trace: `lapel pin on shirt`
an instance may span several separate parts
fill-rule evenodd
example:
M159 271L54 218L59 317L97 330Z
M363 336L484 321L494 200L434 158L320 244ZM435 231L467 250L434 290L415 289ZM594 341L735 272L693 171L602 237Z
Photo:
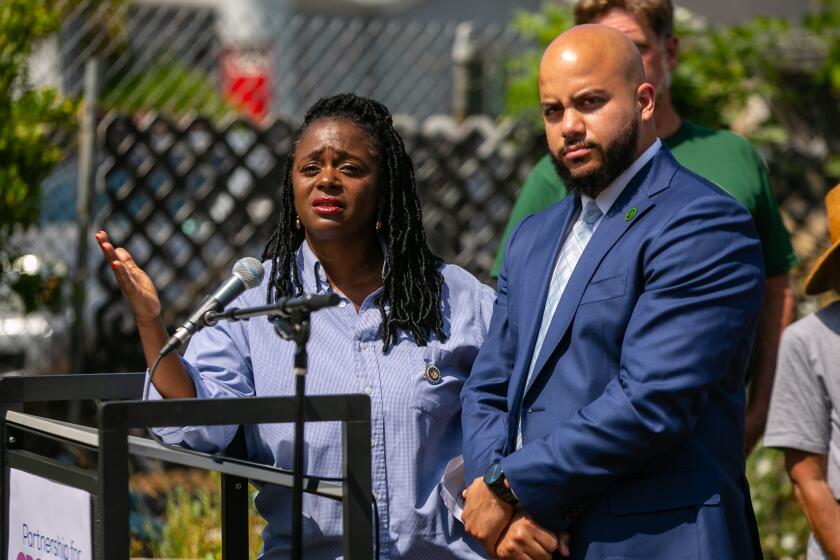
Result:
M637 213L637 209L634 207L627 211L627 212L624 217L625 221L628 222L632 220L635 216Z
M440 370L433 364L429 363L426 367L424 374L427 381L432 385L437 385L442 382L442 378Z

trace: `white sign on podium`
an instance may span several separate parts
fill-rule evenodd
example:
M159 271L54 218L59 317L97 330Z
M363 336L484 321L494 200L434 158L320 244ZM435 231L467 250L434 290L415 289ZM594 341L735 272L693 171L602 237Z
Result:
M9 469L10 479L8 534L8 560L92 560L91 495L85 491L16 469Z

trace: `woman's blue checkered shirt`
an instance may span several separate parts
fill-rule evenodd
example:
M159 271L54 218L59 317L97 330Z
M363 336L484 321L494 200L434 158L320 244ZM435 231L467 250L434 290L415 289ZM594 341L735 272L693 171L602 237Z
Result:
M445 264L442 298L446 342L434 339L425 347L419 347L405 333L386 355L380 337L381 315L375 303L378 291L369 296L358 311L345 297L340 306L313 313L306 391L308 395L355 393L370 394L372 409L372 477L379 513L381 558L422 560L478 557L464 540L463 528L448 512L439 495L439 484L446 462L462 452L459 392L488 329L495 293L460 267ZM292 373L293 343L280 340L264 317L233 323L224 322L196 333L183 357L200 398L294 395L294 377ZM339 502L306 494L304 501L305 558L341 558L342 510ZM266 485L256 499L257 507L268 522L264 534L264 559L289 557L291 522L290 490ZM339 423L307 423L305 430L305 464L308 475L341 477L341 436ZM288 469L292 467L293 426L289 423L247 427L246 434L250 458ZM185 427L159 430L166 443L182 442L191 447L207 451L224 449L235 433L235 427ZM296 257L305 292L322 293L331 290L322 267L304 241ZM261 287L247 291L230 305L237 307L264 305L270 263L266 263L266 277ZM434 384L425 373L432 364L440 370L442 381ZM161 398L152 386L151 398Z

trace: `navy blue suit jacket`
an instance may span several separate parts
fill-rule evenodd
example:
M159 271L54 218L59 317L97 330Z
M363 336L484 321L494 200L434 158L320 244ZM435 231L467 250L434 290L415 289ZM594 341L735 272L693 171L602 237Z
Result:
M468 481L480 475L491 462L498 459L524 509L546 528L572 531L573 558L745 559L760 556L743 459L744 376L763 295L764 273L760 246L750 213L719 187L679 166L664 146L627 186L597 228L570 277L551 322L530 383L525 383L553 268L564 237L581 205L575 196L523 221L511 236L498 282L498 290L490 330L462 392L465 467ZM523 448L515 451L516 421L522 415Z

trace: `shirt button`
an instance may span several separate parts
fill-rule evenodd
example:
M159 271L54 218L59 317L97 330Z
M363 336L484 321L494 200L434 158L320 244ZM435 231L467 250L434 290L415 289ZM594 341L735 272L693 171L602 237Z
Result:
M363 342L359 342L359 344L358 346L360 350L364 350L366 348L366 344Z
M340 301L338 305L339 305L340 308L344 308L347 306L347 302L345 300L341 300L343 301Z
M372 387L368 386L366 386L364 390L365 393L369 395L372 394Z

